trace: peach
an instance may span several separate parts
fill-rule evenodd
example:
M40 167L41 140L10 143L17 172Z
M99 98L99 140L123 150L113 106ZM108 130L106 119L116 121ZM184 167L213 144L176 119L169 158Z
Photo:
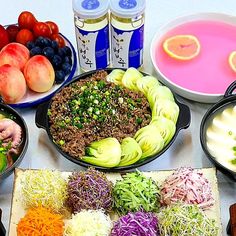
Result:
M0 94L2 97L4 102L12 104L12 103L16 103L22 99L26 92L27 88L25 79L23 73L17 68L13 66L6 64L1 66L0 67Z
M0 52L0 66L6 64L8 64L16 67L22 71L26 63L29 59L30 57L30 53L27 47L19 43L10 43L5 46L5 48L4 46Z
M26 64L24 70L24 74L26 81L27 84L30 89L36 92L46 92L46 91L50 90L54 83L55 79L55 73L52 65L48 59L44 56L40 55L36 55L29 59L29 60Z

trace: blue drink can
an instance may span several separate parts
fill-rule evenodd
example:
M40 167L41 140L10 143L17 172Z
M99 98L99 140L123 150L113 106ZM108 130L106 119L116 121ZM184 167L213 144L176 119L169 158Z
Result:
M78 54L79 62L80 66L83 71L88 71L98 69L106 68L109 64L110 60L109 59L110 55L109 48L109 18L108 14L109 2L108 0L73 0L74 19L76 40L77 42Z
M111 0L110 3L111 17L110 15L111 29L111 62L113 67L125 68L132 67L138 68L142 66L143 62L144 31L144 20L145 0Z

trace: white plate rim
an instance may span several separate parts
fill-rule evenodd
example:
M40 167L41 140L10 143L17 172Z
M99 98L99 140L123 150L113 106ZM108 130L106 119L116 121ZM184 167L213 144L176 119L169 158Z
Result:
M218 101L222 98L224 94L214 94L198 92L193 90L187 89L174 83L163 74L160 70L155 62L155 54L154 54L156 46L156 42L166 33L172 29L184 23L199 20L213 20L231 24L236 26L236 17L232 15L222 13L212 12L199 12L201 13L197 13L188 15L183 15L173 19L169 21L158 30L155 34L151 42L150 51L151 60L154 67L161 81L165 84L166 84L178 94L188 99L199 102L208 103L214 103Z

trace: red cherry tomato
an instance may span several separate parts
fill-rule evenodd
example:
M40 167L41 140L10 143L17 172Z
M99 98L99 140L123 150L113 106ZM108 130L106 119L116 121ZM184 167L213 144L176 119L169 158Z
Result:
M56 23L55 23L51 21L46 21L45 23L48 25L51 30L52 34L58 34L59 32L59 28Z
M38 22L34 25L33 29L34 35L37 37L41 36L50 38L51 34L51 30L47 24L43 22Z
M18 33L20 29L19 26L15 25L10 25L6 28L9 38L10 42L15 42L17 33Z
M18 20L18 24L21 29L27 29L32 30L34 26L37 21L35 17L32 13L27 11L24 11L19 15Z
M9 43L9 39L8 34L5 28L1 25L0 26L0 49L2 48Z
M27 42L32 41L34 40L34 36L32 32L30 30L26 29L21 29L17 34L16 38L16 42L20 43L24 45L28 44L27 43Z
M51 37L51 39L57 41L58 44L60 48L65 46L65 41L63 37L59 34L53 34Z

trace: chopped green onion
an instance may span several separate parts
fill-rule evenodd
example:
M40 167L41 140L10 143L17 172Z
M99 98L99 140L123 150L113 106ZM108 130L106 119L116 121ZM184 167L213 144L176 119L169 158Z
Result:
M86 86L82 86L81 89L81 91L83 91L88 87Z
M231 164L236 165L236 157L235 159L231 160ZM234 155L235 155L235 154L234 153Z
M120 98L119 96L118 101L121 105L122 104L124 100L121 96Z
M71 119L70 118L66 118L65 121L67 124L70 123Z
M138 117L136 120L136 122L137 124L141 124L143 120L142 118Z
M80 123L75 124L76 127L80 129L84 128L82 127L84 126Z
M92 113L93 109L92 107L89 107L87 111L91 113Z
M96 98L93 102L96 104L100 103L99 102Z
M136 99L137 103L141 103L142 101L142 99L140 98L138 98Z
M65 143L65 141L64 140L60 140L59 143L59 145L64 145Z

